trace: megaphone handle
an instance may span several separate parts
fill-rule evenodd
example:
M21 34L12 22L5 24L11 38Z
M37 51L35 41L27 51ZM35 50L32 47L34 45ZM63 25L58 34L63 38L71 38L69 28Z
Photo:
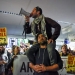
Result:
M25 35L25 40L26 38L26 24L24 29Z
M26 39L26 25L24 24L23 28L24 28L22 35L24 34L25 35L25 39ZM25 33L25 34L24 33Z
M25 40L26 38L26 31L25 33Z

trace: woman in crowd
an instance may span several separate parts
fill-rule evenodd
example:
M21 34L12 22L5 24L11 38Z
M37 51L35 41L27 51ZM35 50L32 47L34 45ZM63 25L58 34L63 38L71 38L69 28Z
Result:
M65 44L61 46L61 50L60 55L63 56L68 56L69 54L69 52L66 45Z
M20 48L17 46L13 46L12 48L13 54L12 52L12 57L10 61L7 66L8 72L9 75L13 75L11 74L13 70L13 63L14 61L17 57L17 55L20 55Z

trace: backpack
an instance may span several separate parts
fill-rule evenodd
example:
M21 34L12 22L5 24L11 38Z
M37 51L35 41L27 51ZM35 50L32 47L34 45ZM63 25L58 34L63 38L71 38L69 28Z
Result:
M57 62L59 65L59 70L63 68L63 62L58 51L56 50L55 49L57 57Z

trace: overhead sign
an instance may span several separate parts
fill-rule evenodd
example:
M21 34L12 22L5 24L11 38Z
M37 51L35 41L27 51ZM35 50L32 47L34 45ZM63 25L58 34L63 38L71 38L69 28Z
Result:
M32 70L29 66L29 61L26 55L18 55L16 59L15 57L13 69L13 75L33 75L33 71Z
M69 41L74 42L75 42L75 34L70 34L68 35Z
M62 29L62 34L64 34L72 31L72 25L68 25L70 26L67 26L63 28Z
M7 43L7 30L4 26L4 28L0 28L0 45L6 45Z

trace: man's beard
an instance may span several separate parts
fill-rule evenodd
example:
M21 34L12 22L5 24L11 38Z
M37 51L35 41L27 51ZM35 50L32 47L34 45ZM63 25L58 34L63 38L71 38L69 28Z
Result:
M40 42L40 45L47 45L47 41L42 41L44 42Z
M33 15L32 18L37 18L37 15Z

